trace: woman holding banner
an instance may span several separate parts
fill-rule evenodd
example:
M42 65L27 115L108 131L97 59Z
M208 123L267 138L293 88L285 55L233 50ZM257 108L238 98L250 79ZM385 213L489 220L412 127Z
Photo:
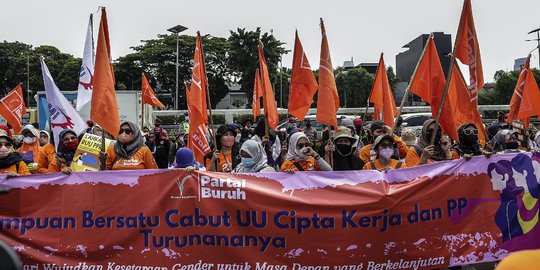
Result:
M129 170L152 169L156 169L158 168L150 149L145 145L140 128L134 123L130 121L126 121L121 124L117 140L113 147L108 147L106 155L106 170Z
M17 150L21 155L23 159L28 166L30 171L35 174L37 167L38 156L41 149L40 144L38 139L39 137L39 131L31 125L27 125L22 129L21 134L23 138L21 147Z
M205 157L205 164L209 171L220 172L232 172L240 162L239 157L239 145L235 141L236 135L237 137L237 132L233 125L227 124L220 127L216 132L217 150L210 155Z
M270 172L275 172L274 168L267 164L267 156L263 146L259 143L253 140L246 140L242 145L240 152L241 162L236 168L234 172L237 173L247 173Z
M404 163L398 160L392 158L394 155L394 147L395 141L394 136L390 135L379 135L373 145L374 149L376 153L376 159L365 164L363 168L365 170L375 170L384 171L392 169L397 169L407 167Z
M48 167L48 172L62 172L66 174L71 174L71 164L78 146L79 142L77 135L73 130L67 129L60 132L58 145L56 153L56 158L52 159L52 160Z
M0 174L8 174L8 176L29 175L30 173L26 164L22 159L21 155L17 152L13 152L13 139L9 136L5 130L0 130Z
M309 140L305 134L301 132L297 132L292 134L289 140L289 144L287 152L287 160L281 165L281 170L289 173L293 173L296 171L332 171L331 166L318 154L311 148Z
M459 158L458 152L450 151L451 143L447 136L444 136L439 126L436 136L434 145L429 145L434 132L436 121L433 119L429 119L424 122L421 135L416 144L410 148L405 159L406 167L412 167L425 164L428 164L439 161L450 160Z

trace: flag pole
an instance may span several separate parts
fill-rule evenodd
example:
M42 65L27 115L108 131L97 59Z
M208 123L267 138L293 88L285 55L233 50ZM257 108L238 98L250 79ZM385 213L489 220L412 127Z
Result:
M144 90L142 86L141 88L141 128L144 128L144 116L145 112L144 107ZM142 73L142 76L144 76L144 73Z
M101 144L101 152L105 152L105 132L106 132L102 127ZM106 169L106 162L101 162L101 159L100 162L100 171L105 171Z
M410 85L413 80L414 79L418 69L420 62L423 58L427 50L429 42L429 40L433 38L433 33L431 33L428 38L428 42L426 42L420 57L414 70L411 77L409 84L406 89L400 105L396 119L397 119L402 115L402 111L407 97L410 91ZM390 136L391 135L393 135L397 125L397 120L396 120L392 128Z

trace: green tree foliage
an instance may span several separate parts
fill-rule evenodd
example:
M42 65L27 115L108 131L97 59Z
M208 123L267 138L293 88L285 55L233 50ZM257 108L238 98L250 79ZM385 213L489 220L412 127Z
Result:
M340 98L341 107L365 107L372 87L373 86L374 76L361 67L357 67L352 69L344 70L338 68L335 73L336 75L336 84Z
M494 88L488 91L483 90L479 94L479 104L494 105L500 104L505 105L509 104L518 80L519 75L520 71L507 71L499 70L494 74L495 84ZM540 82L540 70L536 69L532 69L535 79L538 85Z

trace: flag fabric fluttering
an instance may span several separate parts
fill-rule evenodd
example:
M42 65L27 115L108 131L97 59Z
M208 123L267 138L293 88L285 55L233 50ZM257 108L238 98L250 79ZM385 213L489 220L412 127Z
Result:
M375 78L370 97L370 101L374 104L376 114L374 114L374 120L381 120L380 115L382 112L382 119L387 126L394 127L394 118L397 116L398 112L390 85L388 78L383 56L383 54L381 54Z
M155 95L155 94L149 83L145 74L142 74L141 83L142 81L142 87L141 85L142 93L142 103L144 104L148 104L154 107L164 108L165 107L159 100Z
M80 72L80 76L78 84L78 90L76 106L77 111L80 111L84 105L91 101L93 88L94 74L94 58L95 58L93 42L93 16L94 15L90 14L85 43L82 63Z
M322 35L320 59L319 78L319 84L316 121L326 124L333 127L336 131L338 127L337 118L337 114L340 104L337 88L335 81L334 73L325 27L322 18L320 20L320 24Z
M445 76L440 62L434 40L433 38L429 38L427 43L424 55L419 61L415 76L411 78L410 87L410 91L418 96L430 104L433 119L436 119L438 115L445 88L446 82ZM440 119L440 125L443 131L452 139L457 141L458 139L457 131L453 116L453 110L450 102L445 102Z
M521 70L513 95L510 102L510 111L508 115L508 122L510 123L515 120L524 122L527 128L530 122L528 118L540 115L540 91L530 67L530 60L531 56L530 54Z
M186 96L188 108L189 120L189 124L190 126L188 134L189 135L188 144L188 148L193 151L195 159L200 163L204 164L204 156L211 152L209 144L205 135L207 131L205 124L202 120L202 116L200 110L200 103L196 104L193 100L193 95L199 93L190 91L190 88L186 84Z
M0 101L0 114L7 122L11 124L15 133L19 133L22 128L22 116L26 113L26 109L23 96L21 83L19 84L4 97Z
M458 65L454 65L451 80L450 78L447 100L453 110L454 123L457 131L460 126L466 123L471 123L475 125L478 130L478 139L486 141L486 133L481 116L477 108L477 103L470 99L470 93L468 90L467 85Z
M293 59L291 82L290 88L288 112L291 115L302 121L309 110L313 102L313 96L317 91L318 85L302 45L298 36L298 32L296 30L295 37L295 43Z
M98 35L94 76L94 86L91 103L91 111L90 118L103 129L114 136L116 136L120 128L120 118L115 90L114 71L112 67L110 52L110 47L105 7L102 7L102 11L100 25Z
M252 107L253 121L256 121L257 117L261 116L260 115L260 99L262 96L261 80L259 72L259 69L256 69L254 85L253 92L252 103Z
M78 135L82 134L88 127L86 123L72 106L70 103L61 92L55 83L43 58L43 56L40 60L45 91L48 104L49 121L54 137L55 146L57 146L60 141L60 132L66 129L72 129Z
M275 129L279 123L279 117L274 93L270 79L267 66L266 61L263 50L262 43L260 43L258 50L259 58L261 82L262 95L263 99L264 112L269 128Z
M207 96L208 83L204 59L201 38L199 31L198 33L197 31L195 53L194 51L193 67L190 90L191 92L191 101L200 112L202 118L200 119L202 123L206 124L208 123L207 100Z
M471 0L464 0L464 2L455 43L454 54L456 58L469 67L470 82L468 87L470 94L471 101L473 101L478 105L478 93L483 88L484 84L483 71L479 45L472 12Z

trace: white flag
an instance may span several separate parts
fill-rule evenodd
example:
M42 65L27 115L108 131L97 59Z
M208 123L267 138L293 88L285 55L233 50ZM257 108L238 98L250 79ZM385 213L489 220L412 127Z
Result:
M80 111L82 107L86 104L91 101L92 95L93 86L94 66L94 54L95 56L93 45L93 33L92 29L93 23L93 17L91 13L89 20L85 43L84 52L80 73L80 76L78 86L78 93L76 105L77 111Z
M56 85L44 61L43 57L40 59L46 97L48 104L48 109L51 126L53 133L55 144L56 147L60 140L58 136L63 129L71 129L75 131L77 135L81 134L88 127L84 120L80 116L75 109L60 91Z

